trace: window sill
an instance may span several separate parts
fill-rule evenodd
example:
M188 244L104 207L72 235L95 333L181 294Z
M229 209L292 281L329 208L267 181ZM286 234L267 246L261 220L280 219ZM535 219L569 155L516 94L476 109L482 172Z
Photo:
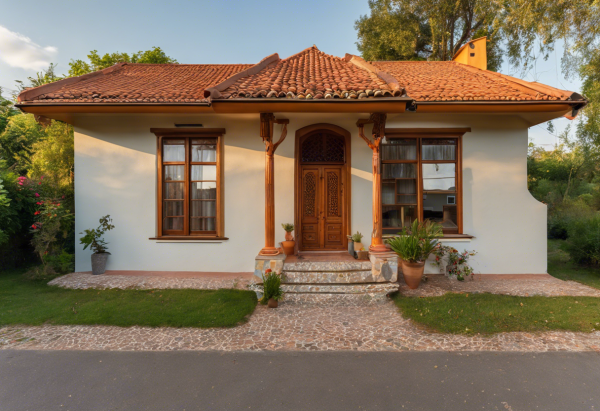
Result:
M204 236L161 236L159 237L149 238L149 240L154 240L158 243L188 243L192 242L199 243L221 243L230 239L228 237Z
M441 242L469 242L476 237L466 234L447 234L437 239ZM384 234L383 239L396 237L396 235L385 235Z

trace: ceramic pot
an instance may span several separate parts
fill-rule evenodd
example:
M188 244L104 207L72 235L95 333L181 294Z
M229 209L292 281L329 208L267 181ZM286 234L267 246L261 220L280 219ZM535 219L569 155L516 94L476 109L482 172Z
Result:
M91 255L92 271L93 275L99 275L104 273L106 269L106 264L109 253L95 253Z
M362 242L354 242L354 251L359 252L357 251L362 251L360 250L365 247L363 245Z
M294 253L295 245L295 241L289 240L285 241L284 240L281 244L285 255L293 255Z
M425 262L412 263L407 261L402 261L402 268L404 279L406 283L410 289L417 289L422 279L424 271Z
M278 301L272 298L268 300L268 304L267 304L269 308L277 308L278 306Z
M286 230L285 236L285 240L288 241L293 241L293 236L291 232L287 232Z

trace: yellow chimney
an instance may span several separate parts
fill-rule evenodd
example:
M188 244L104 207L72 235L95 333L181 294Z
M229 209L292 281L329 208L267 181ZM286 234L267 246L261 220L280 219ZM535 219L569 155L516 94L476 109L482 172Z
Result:
M452 60L464 64L479 68L487 71L486 37L482 37L470 41L460 48L458 52L454 56Z

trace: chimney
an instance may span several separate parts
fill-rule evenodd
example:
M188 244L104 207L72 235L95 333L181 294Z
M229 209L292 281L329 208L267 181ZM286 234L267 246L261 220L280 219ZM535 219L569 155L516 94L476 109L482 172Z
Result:
M487 58L486 47L487 37L482 37L470 41L460 48L458 52L454 56L452 60L457 62L475 67L480 69L487 70Z

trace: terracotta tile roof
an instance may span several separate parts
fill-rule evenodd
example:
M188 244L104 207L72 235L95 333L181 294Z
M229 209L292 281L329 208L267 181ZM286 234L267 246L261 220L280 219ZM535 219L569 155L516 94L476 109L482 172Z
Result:
M405 89L408 96L418 101L468 101L482 100L505 101L545 100L564 100L583 99L577 93L561 90L538 83L527 82L513 77L469 66L452 61L436 62L418 61L420 62L371 62L373 66L394 76Z
M122 63L103 70L80 77L66 79L58 82L24 91L19 97L21 102L52 103L207 103L203 90L211 85L219 83L235 74L253 66L249 64L226 64L222 65L214 64L140 64Z
M388 81L377 74L378 70L358 57L349 55L344 58L328 55L313 46L285 59L280 59L277 54L270 56L257 65L253 70L249 70L208 90L205 95L215 99L264 98L297 99L323 99L332 98L355 99L382 97L395 97L404 95L403 90L391 76Z

